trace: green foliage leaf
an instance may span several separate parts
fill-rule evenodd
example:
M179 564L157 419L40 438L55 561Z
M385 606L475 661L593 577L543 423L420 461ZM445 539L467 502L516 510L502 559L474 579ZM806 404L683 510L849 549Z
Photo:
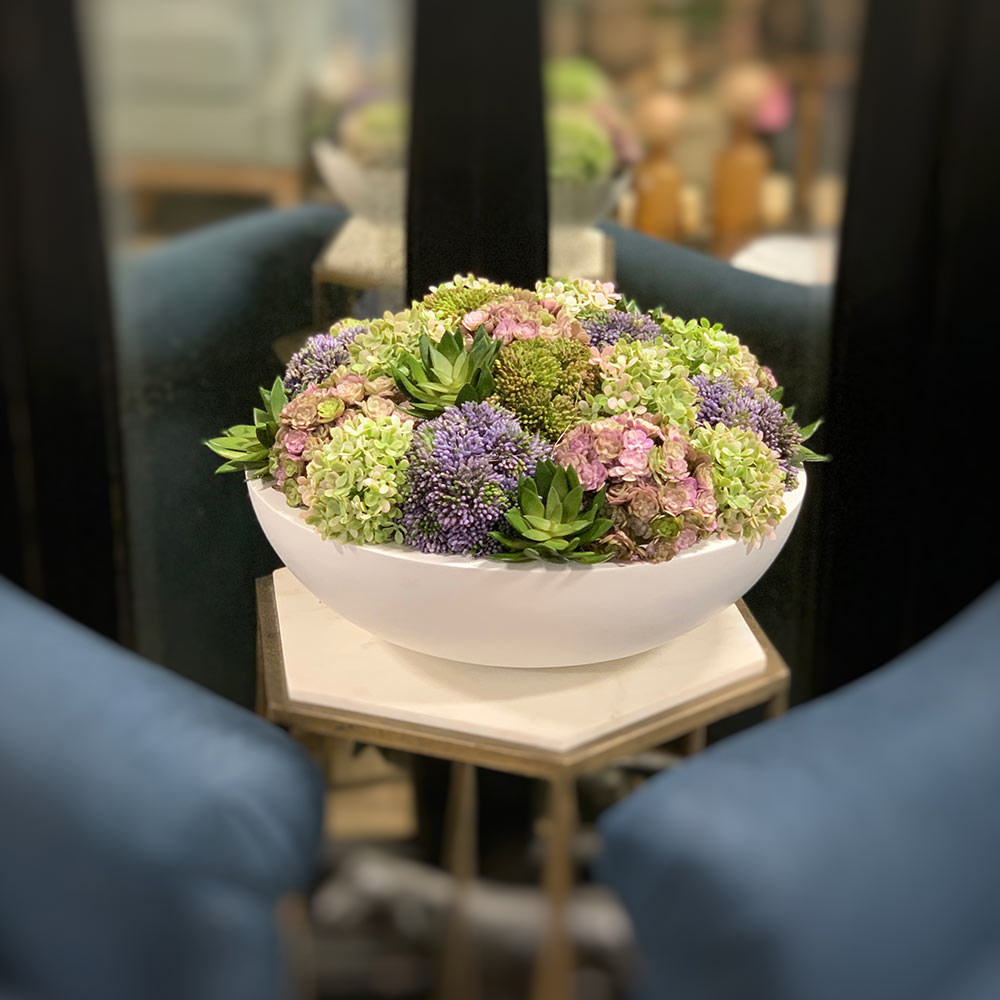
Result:
M544 517L545 509L536 491L536 481L524 476L519 482L518 491L518 500L521 511L527 516Z
M823 423L823 418L819 418L808 425L799 429L800 436L802 441L809 440Z
M549 461L538 462L535 472L534 481L537 487L536 493L540 497L547 497L555 471L555 464Z
M512 509L506 512L505 516L507 521L520 533L524 533L529 530L531 526L525 519L519 511Z
M608 519L604 518L597 518L587 529L581 532L579 538L582 545L588 545L600 538L610 530L612 526L612 522Z
M584 552L575 553L573 557L575 561L586 564L595 564L604 562L612 558L612 553Z
M832 460L832 456L820 454L804 446L800 446L795 452L794 461L799 463L810 462L828 462Z
M548 532L554 530L553 521L545 516L541 516L526 514L525 519L529 527Z
M578 482L566 495L562 502L561 518L565 521L574 520L579 512L582 504L583 496L583 488Z
M555 473L547 495L545 507L545 516L551 521L558 522L561 516L562 502L564 491L559 489L558 473ZM563 474L562 479L563 485L565 485L565 477Z

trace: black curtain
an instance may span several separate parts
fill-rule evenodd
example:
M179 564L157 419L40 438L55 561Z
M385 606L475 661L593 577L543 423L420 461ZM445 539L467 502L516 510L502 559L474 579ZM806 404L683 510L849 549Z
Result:
M0 449L0 466L6 471L0 495L0 572L99 632L128 641L130 635L116 385L105 262L77 36L71 0L5 0L0 5Z
M547 197L541 75L541 32L538 0L417 0L416 13L407 230L407 294L410 299L423 297L429 286L467 272L528 288L547 273Z
M993 0L880 0L871 3L858 99L835 312L830 395L825 443L834 461L824 472L821 600L817 652L823 686L829 689L879 666L941 625L1000 576L1000 532L997 525L997 379L1000 332L997 304L1000 272L996 247L1000 229L1000 129L996 126L1000 99L1000 5Z
M548 213L541 71L541 31L539 0L416 0L407 222L407 298L420 299L430 286L467 272L529 288L548 271ZM491 873L491 856L522 857L527 853L523 842L533 810L528 780L485 770L480 775L480 863ZM434 858L440 854L448 772L446 763L419 757L415 763L421 831L425 851Z

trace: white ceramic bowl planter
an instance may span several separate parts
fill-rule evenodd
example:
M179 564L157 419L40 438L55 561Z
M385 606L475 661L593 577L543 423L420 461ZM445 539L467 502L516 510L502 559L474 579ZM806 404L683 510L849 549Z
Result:
M313 142L312 151L317 170L327 187L337 196L352 215L380 224L401 225L405 217L407 173L404 167L375 167L362 165L348 153L329 140L320 139ZM589 227L607 216L630 183L630 173L623 169L611 177L591 182L564 180L549 180L550 219L554 226Z
M395 545L354 546L325 541L305 522L302 510L287 507L283 494L257 479L247 482L255 513L271 545L292 573L323 602L355 624L381 638L419 652L465 662L510 667L559 667L616 659L650 649L688 631L742 597L768 569L788 539L800 511L807 483L801 471L799 486L785 495L787 514L775 530L775 536L749 552L741 541L708 539L664 563L569 565L506 563L483 558L432 555Z

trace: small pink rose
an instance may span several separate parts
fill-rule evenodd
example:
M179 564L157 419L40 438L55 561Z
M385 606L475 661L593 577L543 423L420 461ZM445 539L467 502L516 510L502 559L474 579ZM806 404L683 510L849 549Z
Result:
M596 456L600 461L608 461L617 458L621 452L624 443L622 430L612 423L611 426L603 426L598 430L595 424L594 448ZM600 422L604 424L609 422Z
M333 388L333 394L344 401L346 405L357 405L365 396L364 378L358 375L348 375Z
M623 444L626 449L641 450L648 452L652 448L654 443L651 437L646 434L644 430L635 428L625 431L623 435ZM624 394L622 398L625 398L631 394Z
M699 462L694 469L694 475L700 487L706 490L712 490L714 485L711 466L709 462Z
M627 448L623 450L618 458L618 462L620 466L629 472L634 473L642 473L648 470L648 450L641 447Z
M556 447L555 452L560 455L577 454L585 455L590 449L592 441L589 428L585 425L577 425L566 433Z
M582 470L577 470L581 484L586 491L597 491L604 485L607 479L607 470L603 464L597 461L593 461L585 464Z
M685 527L678 535L675 540L674 545L675 552L680 552L692 546L697 540L697 533L695 529L690 527Z
M390 416L394 413L396 408L394 403L390 400L381 396L373 396L362 402L362 409L365 414L372 418L383 416Z
M706 490L701 490L697 495L694 502L694 509L698 514L707 519L713 517L717 511L717 502L713 492Z
M659 511L659 504L656 492L648 487L638 487L633 491L629 506L629 510L632 515L644 521L650 521Z
M659 491L659 501L664 512L673 516L677 516L691 509L694 501L694 492L683 484L661 487Z
M291 429L287 432L283 439L283 445L290 455L299 456L301 455L307 443L308 437L304 430Z
M484 310L478 309L469 312L462 318L462 325L464 329L470 332L475 332L479 326L484 324L487 318L487 314Z
M505 317L497 323L492 332L492 336L496 339L501 340L505 345L510 343L514 339L517 326L516 320L510 317Z

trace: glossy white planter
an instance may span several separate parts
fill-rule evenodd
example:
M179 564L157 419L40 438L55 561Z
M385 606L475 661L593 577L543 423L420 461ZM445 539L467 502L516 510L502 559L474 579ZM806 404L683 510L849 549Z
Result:
M325 541L305 523L300 510L287 507L283 494L258 480L247 481L253 507L268 540L288 568L319 599L358 626L386 640L423 653L472 663L512 667L558 667L616 659L644 651L685 633L734 602L755 584L780 552L797 518L806 489L804 474L797 489L786 495L787 515L762 547L747 552L745 545L733 540L705 540L666 563L577 565L511 564L485 559L430 555L396 545L354 546Z

